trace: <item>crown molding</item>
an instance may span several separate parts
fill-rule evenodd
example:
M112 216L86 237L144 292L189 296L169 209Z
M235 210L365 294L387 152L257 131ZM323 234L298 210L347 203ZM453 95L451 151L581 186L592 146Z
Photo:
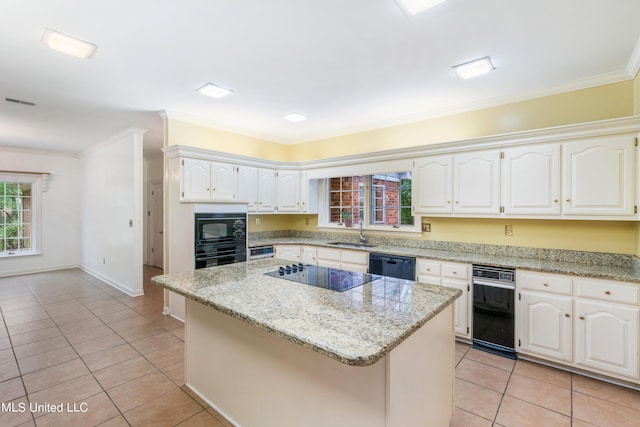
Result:
M629 60L627 65L626 70L631 79L635 78L638 73L640 69L640 38L638 38L631 56Z

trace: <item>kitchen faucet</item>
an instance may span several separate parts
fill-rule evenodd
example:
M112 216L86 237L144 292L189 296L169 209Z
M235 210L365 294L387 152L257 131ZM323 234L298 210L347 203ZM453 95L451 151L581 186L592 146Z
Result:
M366 243L367 239L363 235L363 219L361 216L359 223L359 230L360 234L359 239L359 243L362 244Z

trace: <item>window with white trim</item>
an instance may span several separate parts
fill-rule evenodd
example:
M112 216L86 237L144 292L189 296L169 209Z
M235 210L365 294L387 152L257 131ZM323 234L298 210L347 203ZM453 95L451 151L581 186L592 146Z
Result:
M37 226L36 222L39 197L39 175L4 173L0 173L0 256L26 254L35 253L38 245L38 240L36 232Z
M404 231L413 231L415 220L412 212L411 197L411 187L412 179L411 172L401 172L328 178L325 182L328 189L327 195L328 199L327 207L326 226L344 226L348 227L359 222L362 217L365 226L371 228L404 229Z

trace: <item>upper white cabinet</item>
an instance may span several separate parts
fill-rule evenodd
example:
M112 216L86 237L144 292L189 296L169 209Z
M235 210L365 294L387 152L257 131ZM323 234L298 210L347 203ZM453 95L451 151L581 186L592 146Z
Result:
M278 212L302 212L301 172L294 170L278 170L276 196Z
M634 137L626 135L592 138L563 144L563 212L568 215L633 215L635 202L634 167Z
M414 188L418 190L413 192L414 201L413 201L415 213L435 214L444 213L451 213L453 208L452 202L453 192L452 186L453 176L453 157L449 155L443 156L434 156L426 157L415 160L414 165Z
M253 212L257 211L258 201L258 168L250 166L238 166L238 171L237 200L240 201L247 202L248 211Z
M184 158L181 162L181 199L185 200L200 201L231 201L235 199L236 181L236 174L234 165L225 163L213 162L206 160Z
M258 183L257 181L258 196L257 212L274 212L276 208L276 170L260 168L258 170Z
M471 152L466 154L454 155L454 177L453 181L454 195L454 204L453 209L454 213L475 214L498 214L500 210L500 151L496 150Z
M471 152L463 154L427 157L418 159L414 162L414 172L416 187L414 202L414 213L433 214L451 213L468 214L497 214L500 210L500 152L496 150Z
M560 146L556 143L546 145L535 145L506 149L503 154L502 165L502 193L504 213L517 215L523 214L557 215L561 213L560 194Z

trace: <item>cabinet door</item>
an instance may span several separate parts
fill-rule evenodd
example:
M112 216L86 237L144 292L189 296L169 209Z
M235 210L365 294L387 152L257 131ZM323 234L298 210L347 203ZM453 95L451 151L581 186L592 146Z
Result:
M277 190L276 194L277 200L277 212L301 212L300 191L300 171L293 171L279 170L277 177Z
M572 297L526 291L520 291L516 307L518 323L517 327L518 335L517 340L520 351L560 361L572 362L572 349L573 345L572 336L573 325L572 316Z
M316 265L317 265L317 248L312 246L302 246L301 249L301 262L305 264Z
M368 258L369 256L367 252L345 250L341 250L340 256L341 262L341 269L351 271L365 273L368 271Z
M186 158L181 161L181 198L188 200L197 200L208 201L211 197L211 162L206 160L190 159Z
M469 291L470 288L468 282L464 281L447 279L446 278L441 280L442 286L460 289L462 291L462 295L455 301L454 310L455 323L454 328L455 334L461 337L469 338L471 337L470 328L470 321L471 317Z
M300 246L296 245L274 245L275 257L284 260L296 261L296 262L300 261Z
M236 199L238 201L247 202L247 207L249 212L254 212L257 210L258 202L258 170L256 167L244 166L238 166L237 196Z
M560 148L559 144L537 146L536 145L518 148L507 149L504 153L504 158L502 162L502 194L505 214L554 215L560 214Z
M584 141L563 144L563 213L570 215L633 215L634 207L634 173L633 169L634 141L632 136L625 135L621 136L594 138Z
M414 162L413 197L413 204L415 213L452 213L452 156L432 156L419 159Z
M211 198L214 200L230 201L235 199L235 192L237 179L234 165L230 164L213 162L211 168Z
M317 248L317 265L320 266L335 268L341 268L341 251L337 249L323 248Z
M576 363L603 371L638 379L638 328L640 313L640 307L585 300L578 297L576 304Z
M500 152L496 150L467 153L454 156L454 201L453 212L468 214L499 214L500 210Z
M258 171L258 195L257 199L258 201L257 212L274 212L276 204L276 175L275 170L259 168Z

